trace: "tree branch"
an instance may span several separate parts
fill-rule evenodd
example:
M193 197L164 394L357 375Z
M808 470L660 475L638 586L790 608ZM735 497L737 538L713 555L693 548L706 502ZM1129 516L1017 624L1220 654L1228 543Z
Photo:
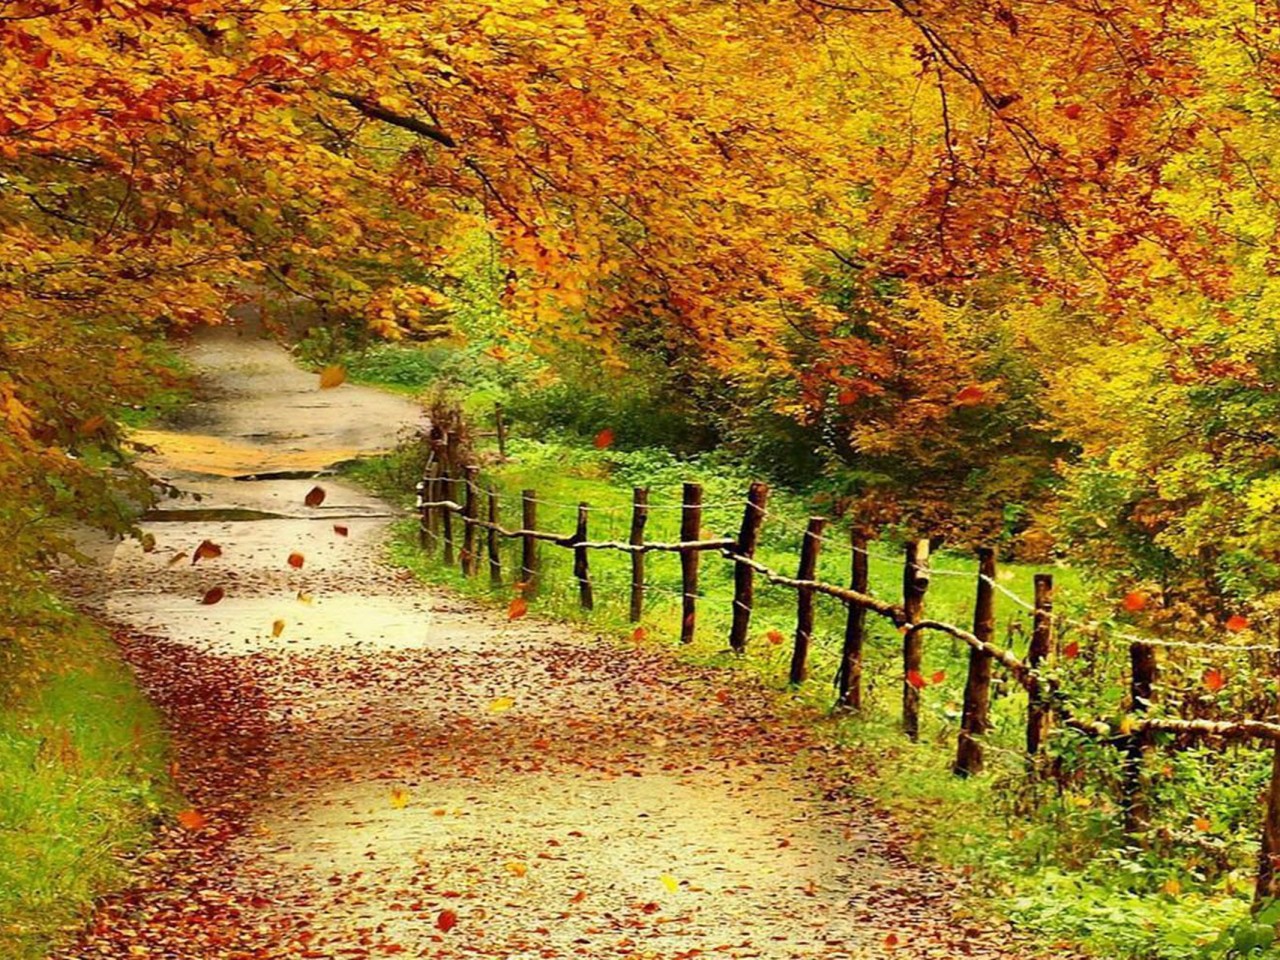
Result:
M330 96L348 103L366 116L412 132L449 148L455 148L458 144L452 137L439 127L414 117L406 116L394 112L365 97L344 92L330 91Z

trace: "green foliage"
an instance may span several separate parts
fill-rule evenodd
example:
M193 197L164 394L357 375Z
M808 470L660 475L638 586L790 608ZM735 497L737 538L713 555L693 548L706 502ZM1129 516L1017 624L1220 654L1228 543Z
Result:
M0 954L13 960L39 960L62 931L82 919L95 898L127 881L126 855L140 851L162 814L176 806L165 775L167 748L160 720L141 693L106 635L73 614L54 609L48 616L58 621L58 630L25 631L20 640L0 645L0 673L5 679L0 709Z

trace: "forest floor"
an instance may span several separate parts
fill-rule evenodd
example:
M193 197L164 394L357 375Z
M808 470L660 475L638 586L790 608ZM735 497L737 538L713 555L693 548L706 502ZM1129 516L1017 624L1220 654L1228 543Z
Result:
M143 464L178 494L144 522L156 546L96 544L97 564L71 573L69 587L110 624L145 688L167 717L175 742L174 775L191 806L140 861L134 887L103 902L81 936L54 955L61 958L490 957L1013 958L1032 954L1008 926L961 917L964 878L909 860L901 833L844 775L840 752L776 710L768 692L729 673L683 665L659 648L619 645L563 624L520 620L420 583L383 561L383 541L396 510L327 472L336 462L387 448L422 416L415 403L350 383L324 392L275 345L222 330L190 348L201 377L201 398L175 422L140 437L154 448ZM195 555L205 539L220 547L220 556ZM317 484L327 494L320 505L305 502Z

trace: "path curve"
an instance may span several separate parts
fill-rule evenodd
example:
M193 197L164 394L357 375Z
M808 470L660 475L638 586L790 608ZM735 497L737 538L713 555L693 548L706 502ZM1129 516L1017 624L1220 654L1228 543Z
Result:
M389 445L421 415L405 400L349 384L325 392L272 344L222 330L191 349L206 390L177 430L148 432L147 467L185 492L147 525L157 549L124 543L102 567L75 576L77 591L117 626L120 644L175 733L177 778L192 807L139 867L136 887L103 903L82 936L60 958L500 957L791 958L1014 957L1010 930L967 925L953 916L957 879L911 864L888 821L838 778L838 758L803 729L774 717L765 693L722 672L681 667L660 651L622 648L563 626L517 621L409 579L380 558L392 508L344 482L295 475ZM223 552L192 563L192 551L206 538ZM323 505L306 507L305 493L318 483L327 492ZM216 605L199 602L215 587L226 594Z

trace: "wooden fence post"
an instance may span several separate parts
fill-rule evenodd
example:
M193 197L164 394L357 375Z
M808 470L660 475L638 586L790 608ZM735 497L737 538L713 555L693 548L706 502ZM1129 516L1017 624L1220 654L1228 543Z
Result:
M837 708L858 711L862 706L862 692L863 648L865 636L866 608L859 605L848 604L846 625L840 664L837 676ZM867 550L868 540L867 536L856 529L851 532L851 590L866 594L869 584L869 555Z
M580 607L585 610L593 610L593 592L589 572L588 549L580 545L587 541L589 506L586 502L579 502L577 510L577 524L573 539L574 545L574 554L573 571L579 587Z
M991 653L970 647L968 669L964 695L960 730L953 772L956 776L967 777L981 773L984 761L982 738L989 728L989 715L991 668ZM993 643L995 636L995 614L994 585L996 574L995 554L993 549L985 547L978 549L979 567L973 626L974 636L985 643Z
M682 610L681 643L691 643L694 638L696 622L696 607L700 553L693 550L680 550L682 578ZM686 482L683 487L681 527L681 542L692 542L700 539L702 508L702 489L701 484Z
M442 509L438 507L429 508L429 514L427 519L431 543L432 554L441 547L442 535ZM441 468L438 460L433 460L427 482L427 499L432 502L439 502L442 498Z
M453 508L444 505L440 510L442 525L442 536L444 548L443 561L447 566L452 566L455 562L455 547L453 517ZM441 499L446 501L455 502L455 479L446 475L438 480Z
M808 654L814 626L814 592L811 588L799 587L797 591L797 625L789 676L790 684L797 685L802 683L808 676ZM802 544L797 579L803 581L815 580L818 560L826 518L810 516Z
M734 593L730 645L733 651L740 654L744 652L747 644L754 596L754 569L746 563L736 562L734 573ZM749 487L746 504L735 548L737 555L747 558L752 558L758 545L768 494L768 486L760 482L752 482Z
M487 492L487 519L490 526L487 531L488 562L491 584L496 586L502 584L501 557L499 543L499 535L495 527L499 521L499 499L496 489L490 488Z
M631 554L631 578L629 620L634 623L642 620L645 592L645 554L638 550ZM635 546L641 546L644 542L644 533L649 513L648 506L649 488L633 488L631 525L629 543Z
M929 583L929 540L917 539L906 544L903 583L904 613L908 625L903 640L903 728L910 740L917 741L919 734L919 688L912 682L913 676L919 682L922 666L923 639L919 631L909 628L923 618L925 594Z
M418 535L418 544L423 551L429 554L431 549L430 508L426 504L430 503L429 488L429 471L424 469L422 477L416 485L416 506L419 514Z
M521 581L525 586L523 594L526 598L531 597L537 592L539 571L537 540L530 533L536 529L537 517L536 490L526 488L522 493L522 528L525 532L522 538Z
M1267 796L1267 804L1264 816L1254 900L1255 911L1269 901L1280 898L1280 740L1273 743L1272 771Z
M1036 574L1034 578L1034 612L1032 638L1029 646L1027 662L1032 671L1036 671L1049 662L1052 654L1053 619L1053 576L1048 574ZM1051 715L1049 698L1050 692L1044 683L1037 680L1029 702L1026 735L1026 746L1028 754L1033 757L1037 754L1046 737Z
M1122 766L1122 786L1125 829L1128 834L1138 834L1149 822L1149 813L1145 799L1142 794L1142 770L1145 754L1150 744L1150 735L1143 730L1127 734L1122 741L1125 756ZM1156 658L1154 646L1136 641L1130 643L1131 680L1130 689L1130 713L1139 716L1146 713L1151 701L1156 674Z
M495 433L500 457L504 460L506 459L506 425L504 410L502 403L495 403L494 410Z
M465 489L462 515L464 528L461 555L461 569L464 576L471 577L476 575L478 568L479 551L476 535L477 530L476 523L478 516L478 485L479 467L472 465L464 467L463 482Z

